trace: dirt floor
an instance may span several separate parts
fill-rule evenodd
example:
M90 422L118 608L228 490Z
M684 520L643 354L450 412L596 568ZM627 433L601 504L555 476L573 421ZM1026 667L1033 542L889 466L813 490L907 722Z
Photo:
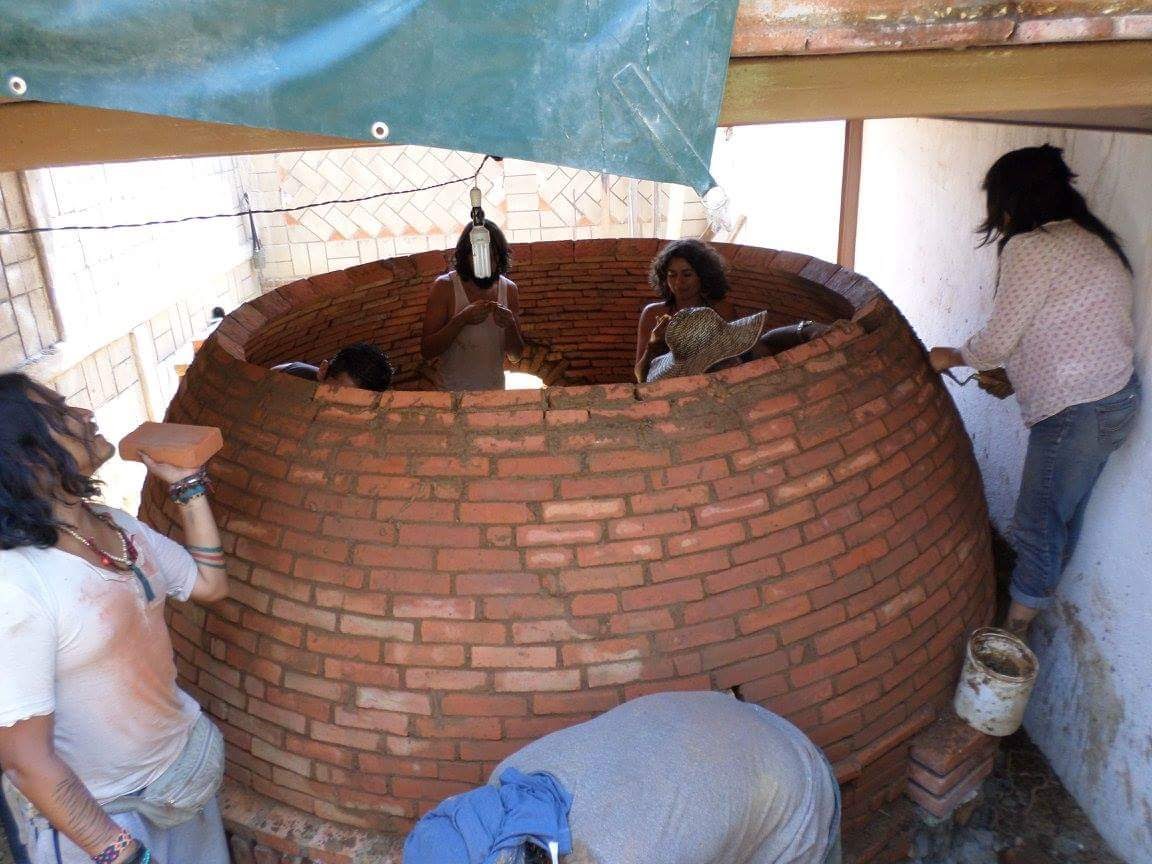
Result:
M985 782L978 805L964 826L919 827L913 842L914 856L908 859L915 864L1124 864L1110 850L1052 771L1043 755L1022 731L1004 740L993 775Z

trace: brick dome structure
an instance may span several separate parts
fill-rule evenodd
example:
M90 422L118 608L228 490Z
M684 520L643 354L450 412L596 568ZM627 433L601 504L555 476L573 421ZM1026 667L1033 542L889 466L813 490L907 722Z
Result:
M482 783L497 760L530 740L647 692L679 688L729 688L790 718L826 750L843 784L847 842L857 860L879 860L893 828L866 833L877 811L904 791L909 740L951 696L966 630L991 618L992 587L988 526L978 470L958 415L905 320L868 279L827 263L791 253L724 245L737 310L768 309L774 325L806 317L839 322L826 336L775 357L709 375L636 386L630 380L637 314L650 295L644 278L658 240L599 240L514 247L528 353L522 367L543 377L549 389L458 394L420 391L419 327L428 284L447 264L440 251L370 264L291 283L237 309L199 352L170 409L168 420L221 426L227 445L213 463L216 508L230 561L232 598L212 609L182 608L171 619L183 685L219 720L230 744L228 816L243 858L251 839L325 861L384 860L414 818L445 796ZM316 361L361 338L383 345L400 370L398 390L384 394L316 386L265 368L290 358ZM176 532L172 507L153 483L145 489L143 516L163 531Z

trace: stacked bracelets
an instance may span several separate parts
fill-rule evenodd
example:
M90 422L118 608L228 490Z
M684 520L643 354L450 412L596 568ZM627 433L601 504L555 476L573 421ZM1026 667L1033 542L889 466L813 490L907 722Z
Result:
M213 487L205 469L202 468L196 472L172 484L169 489L169 495L174 502L182 505L207 494Z
M151 858L150 850L137 840L128 831L121 829L114 842L91 859L96 864L111 864L119 859L120 854L135 842L136 846L136 852L130 857L122 860L120 864L150 864Z

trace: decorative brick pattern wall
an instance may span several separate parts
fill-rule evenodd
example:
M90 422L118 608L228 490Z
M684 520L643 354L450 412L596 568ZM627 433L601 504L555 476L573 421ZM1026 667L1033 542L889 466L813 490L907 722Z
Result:
M701 199L685 188L520 160L487 163L479 180L486 211L515 243L629 236L700 236L708 226ZM428 191L257 217L258 232L266 255L261 274L270 285L386 258L453 247L470 210L468 182ZM473 154L416 145L292 153L247 157L245 181L254 206L262 208L292 207L337 199L352 199L385 191L417 188L472 175L481 158Z
M899 842L888 829L864 830L906 787L908 741L951 696L966 631L991 617L992 585L987 523L977 468L955 409L903 318L868 280L830 264L785 252L727 246L737 306L770 308L779 321L805 315L840 322L827 336L778 356L711 375L638 386L621 382L629 373L636 316L647 295L643 277L657 241L539 243L516 249L526 331L556 385L544 391L374 393L323 388L255 366L295 356L314 358L355 337L382 340L410 377L424 286L444 265L439 252L370 264L288 285L240 307L202 349L171 406L169 420L222 426L227 445L214 464L217 509L230 559L233 597L214 609L182 608L171 619L183 683L223 725L234 787L300 811L284 843L308 855L308 836L323 823L361 830L364 845L401 831L441 798L483 782L496 760L542 734L588 718L629 698L656 690L730 687L795 721L825 749L842 782L849 847L860 860L879 860ZM153 484L145 489L143 516L164 531L175 531L171 507ZM365 860L347 847L340 860Z
M54 343L58 339L56 322L52 312L43 271L34 240L30 236L0 235L0 370L16 365ZM30 224L19 174L12 172L0 172L0 228L25 228Z

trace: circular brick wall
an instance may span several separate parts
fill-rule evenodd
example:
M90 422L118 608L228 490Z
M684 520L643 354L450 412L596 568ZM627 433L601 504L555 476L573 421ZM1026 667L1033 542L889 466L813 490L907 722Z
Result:
M857 274L805 256L723 244L738 309L769 308L775 324L807 317L839 322L827 336L778 356L717 373L641 386L629 384L637 313L650 298L644 275L658 241L606 240L515 246L528 352L523 366L555 385L546 390L454 394L407 389L383 394L316 386L262 367L289 359L319 360L350 340L382 343L400 367L402 388L421 386L417 335L428 284L445 266L445 254L430 253L357 267L286 285L234 311L200 351L169 411L168 420L220 426L227 444L213 464L216 506L228 554L233 596L210 611L187 605L171 618L182 682L219 721L228 738L233 828L284 804L298 819L275 818L284 851L319 847L290 833L358 829L362 838L402 833L415 817L444 797L483 782L496 760L542 734L578 722L642 693L677 688L740 688L741 695L789 717L825 748L843 783L847 834L858 849L883 842L859 830L904 789L908 740L951 695L966 630L990 619L992 587L987 521L978 470L959 417L906 322L875 286ZM153 483L145 489L143 517L175 534L172 507Z

